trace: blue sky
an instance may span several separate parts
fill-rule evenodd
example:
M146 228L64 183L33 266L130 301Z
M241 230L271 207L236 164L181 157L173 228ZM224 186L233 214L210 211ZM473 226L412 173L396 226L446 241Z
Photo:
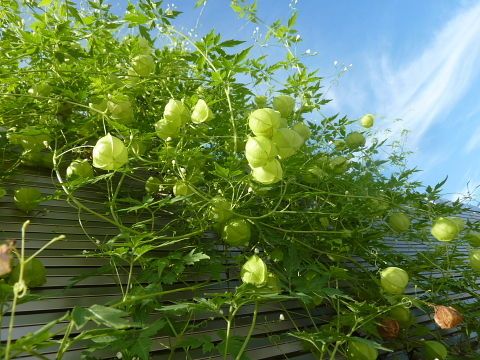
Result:
M306 61L311 68L318 68L325 80L326 96L334 100L324 110L325 115L336 112L356 118L369 111L377 115L378 136L397 137L404 128L410 130L405 147L413 152L408 164L424 170L416 176L426 184L436 184L448 174L449 178L444 189L445 197L451 199L466 192L468 181L471 189L480 184L480 168L477 164L480 151L480 77L480 2L468 0L371 0L367 1L345 0L259 0L259 14L267 23L279 18L287 19L293 6L299 11L298 30L303 40L295 50L299 53L317 53ZM229 8L229 0L209 0L199 19L200 10L189 10L190 0L165 2L186 12L177 23L187 31L194 27L199 35L213 28L227 37L251 40L255 29L243 20L239 20ZM275 52L274 48L264 48L264 53ZM265 29L261 27L257 31L265 34Z

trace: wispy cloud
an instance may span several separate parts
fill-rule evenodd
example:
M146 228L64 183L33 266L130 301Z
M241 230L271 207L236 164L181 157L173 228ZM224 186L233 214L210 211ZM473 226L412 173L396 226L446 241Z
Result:
M389 56L383 56L378 63L372 66L371 79L375 97L374 101L377 105L377 111L389 119L402 118L402 122L389 125L393 133L399 133L404 127L412 131L409 137L410 146L415 147L429 128L446 117L468 89L478 72L480 60L480 3L476 5L463 10L450 20L436 35L421 54L408 63L393 67Z

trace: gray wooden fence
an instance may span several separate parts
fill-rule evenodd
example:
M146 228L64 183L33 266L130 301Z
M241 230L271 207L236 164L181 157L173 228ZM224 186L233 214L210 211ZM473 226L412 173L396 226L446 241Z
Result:
M14 339L35 331L45 324L62 316L74 306L87 306L110 302L120 298L118 282L126 283L126 278L112 273L90 276L68 288L72 278L99 268L104 265L106 260L84 257L84 251L93 251L96 247L95 241L106 241L117 234L117 228L87 213L79 213L65 201L53 200L43 202L38 210L28 216L16 209L12 196L14 189L24 186L36 187L45 195L52 195L57 189L50 173L41 171L25 170L5 184L9 192L0 202L0 241L7 239L18 239L23 222L30 218L26 244L27 254L31 254L56 235L65 234L67 240L58 242L43 252L39 257L47 269L47 283L33 292L41 296L38 300L19 305L15 319ZM272 303L261 306L256 327L247 354L252 359L288 359L301 360L314 358L305 348L301 342L291 337L278 336L292 329L311 328L311 320L302 305L293 301L280 303ZM252 308L247 306L242 311L237 318L234 333L240 335L246 335L252 319ZM78 193L92 208L101 212L105 210L100 191L91 190L82 190ZM154 340L152 358L166 359L170 352L165 345L170 343L168 337L159 337ZM209 335L214 340L219 341L217 331L224 328L224 322L219 319L208 322L208 326L198 330L197 335ZM402 242L391 239L392 244L405 253L415 253L426 245ZM79 359L82 351L86 348L87 344L79 344L68 352L63 359ZM416 312L417 321L434 327L430 315ZM9 317L8 312L2 319L1 340L5 340ZM194 359L220 359L220 356L204 356L200 350L191 352ZM458 301L478 301L470 294L453 294ZM313 311L314 316L328 318L328 309L320 307ZM458 333L454 330L445 333L448 341L459 342ZM56 347L42 350L45 357L54 359L56 355ZM406 354L399 352L388 355L388 359L409 359ZM106 350L98 354L98 358L114 358L115 354ZM480 213L473 210L464 216L477 220L480 219ZM183 359L182 353L178 353L174 359ZM215 291L223 291L228 289L216 288ZM21 359L34 359L26 355ZM280 314L284 314L284 320L280 319ZM284 311L288 309L289 317Z

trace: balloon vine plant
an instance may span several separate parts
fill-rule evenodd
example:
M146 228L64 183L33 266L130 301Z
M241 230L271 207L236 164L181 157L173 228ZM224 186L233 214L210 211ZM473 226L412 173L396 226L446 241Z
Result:
M42 346L57 344L59 360L75 343L88 342L85 358L92 358L100 348L128 359L148 359L153 337L170 336L171 359L180 350L188 356L196 348L228 358L245 359L262 304L295 299L304 307L311 324L294 328L282 336L299 338L317 358L377 359L380 352L403 349L424 359L464 356L476 352L473 343L457 347L442 340L442 329L457 328L469 338L472 329L478 329L477 274L480 269L480 236L478 224L455 216L465 210L460 203L441 202L441 184L426 187L411 178L417 170L405 167L406 154L398 143L378 140L375 131L375 116L369 113L359 119L322 115L323 107L328 101L322 93L323 80L306 66L293 50L301 44L295 25L299 15L294 11L288 20L266 24L258 17L256 2L232 1L231 8L241 17L266 30L265 38L256 40L284 47L286 57L274 62L243 41L224 38L213 30L199 39L182 33L175 24L181 13L157 1L143 0L128 5L125 13L117 16L105 0L91 0L78 7L75 2L54 0L3 0L0 6L0 143L2 150L0 181L12 180L21 167L45 168L54 174L60 190L53 197L66 200L81 213L89 213L119 229L117 236L97 244L97 251L84 255L105 258L119 278L120 297L116 302L75 308L35 333L12 341L16 301L45 282L45 268L35 255L26 258L22 246L29 239L24 226L20 253L12 242L0 246L0 292L3 313L12 313L8 340L0 348L5 360L23 353L38 354ZM11 194L18 209L31 215L45 198L36 188L18 188ZM207 337L189 337L199 326L193 319L201 312L225 322L217 340ZM87 185L104 191L105 212L93 209L77 193ZM252 309L252 323L243 337L234 331L237 314L248 306ZM413 255L404 255L392 243L388 238L429 245ZM416 323L412 313L431 313L439 327L438 331ZM474 294L474 303L454 303L450 296L454 292ZM165 296L193 292L195 297L170 302ZM320 306L330 309L330 318L318 317L314 310ZM126 220L132 214L139 217L133 225ZM53 325L61 326L60 333L51 332ZM217 286L226 291L204 292ZM280 317L293 319L286 309ZM462 249L468 242L470 257ZM0 199L8 191L0 187ZM196 6L208 6L205 1L198 1ZM126 285L119 275L126 275Z

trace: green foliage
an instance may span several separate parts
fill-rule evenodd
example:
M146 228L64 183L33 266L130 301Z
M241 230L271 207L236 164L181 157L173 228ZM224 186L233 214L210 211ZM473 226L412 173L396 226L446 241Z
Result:
M154 336L169 336L168 348L172 358L181 351L190 356L191 350L243 359L259 318L259 303L295 301L304 306L308 324L290 332L320 358L340 356L375 358L378 352L403 347L421 352L423 344L411 339L427 335L430 330L420 324L409 324L410 308L428 312L431 304L448 304L451 292L477 292L478 249L472 252L471 267L460 250L467 240L477 247L478 224L462 224L453 216L464 210L461 204L441 202L441 188L446 180L428 188L411 179L417 170L406 168L406 155L400 143L375 138L372 114L358 122L339 115L321 116L322 107L330 101L323 96L323 79L307 68L291 48L301 40L295 26L299 14L266 25L257 15L257 1L231 1L231 7L239 16L267 29L260 43L284 47L285 57L273 63L267 55L256 56L256 48L243 40L225 39L213 30L199 38L184 34L171 24L181 13L158 1L144 0L129 4L124 15L115 15L104 0L93 0L78 7L74 1L41 0L20 2L5 0L0 3L0 147L0 182L15 173L21 165L50 168L61 184L56 197L118 228L118 235L99 242L97 249L85 256L104 258L109 263L95 274L117 272L128 282L121 285L122 296L114 303L75 308L63 318L16 341L4 351L7 358L26 351L34 354L41 348L58 344L60 355L80 342L89 344L84 356L93 358L99 348L129 358L148 359ZM105 190L105 213L98 213L76 194L77 188L93 184ZM402 319L403 338L384 342L375 325L385 316ZM31 212L43 198L36 188L15 192L18 207ZM466 318L460 330L467 334L480 326L475 303L457 305ZM385 239L392 236L407 242L424 242L426 250L408 256L400 253ZM241 336L232 330L241 309L253 308L252 326ZM216 338L195 334L199 328L220 322L226 325ZM0 283L2 304L11 302L12 287ZM317 318L311 310L322 305L328 309L330 318ZM63 325L64 340L59 342L51 327ZM410 294L407 284L423 289L425 293ZM136 223L127 226L124 220L135 215ZM188 294L173 301L168 296L175 293ZM204 291L226 285L228 291ZM207 1L199 0L195 6L208 6ZM442 244L429 235L435 219L433 234ZM13 278L13 288L22 281Z

